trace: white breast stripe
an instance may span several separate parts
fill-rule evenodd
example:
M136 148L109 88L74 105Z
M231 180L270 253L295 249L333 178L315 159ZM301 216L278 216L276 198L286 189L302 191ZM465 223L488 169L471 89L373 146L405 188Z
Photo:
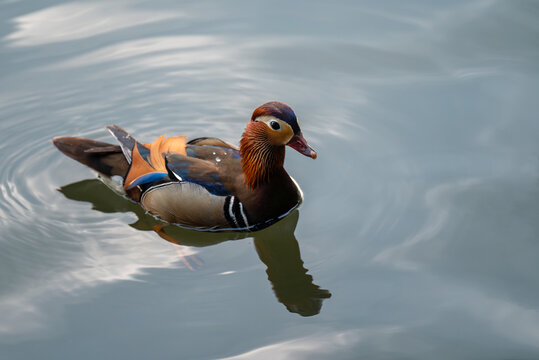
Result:
M239 201L239 206L242 217L244 221L246 227L249 227L249 222L248 224L247 218L244 212L242 203L240 202Z
M176 178L181 182L184 180L180 177L180 176L175 173L176 172L171 171Z
M230 217L231 217L236 227L239 227L238 223L235 216L233 212L233 205L235 198L234 196L231 196L229 205L229 209L228 209Z
M304 196L303 192L299 186L299 185L296 181L295 179L290 176L291 181L292 180L296 187L299 193L300 197L300 201L303 202L304 198Z

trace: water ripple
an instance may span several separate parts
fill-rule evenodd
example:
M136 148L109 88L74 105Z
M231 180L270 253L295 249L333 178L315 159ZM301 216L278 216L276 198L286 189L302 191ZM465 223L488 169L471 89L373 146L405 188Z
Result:
M27 119L12 126L2 145L4 155L0 161L3 170L0 174L0 218L2 229L0 262L10 270L10 277L3 279L0 294L0 312L9 315L0 321L0 335L13 335L41 328L46 323L47 315L37 309L46 304L50 305L50 300L66 292L77 294L83 289L114 280L131 279L148 267L176 267L180 265L178 256L169 243L158 241L149 233L140 232L124 225L132 220L131 214L120 214L114 218L99 212L77 211L77 207L88 209L88 205L68 200L57 191L57 187L81 178L95 176L90 171L60 154L50 141L67 126L61 122L41 122L35 119ZM188 248L184 253L193 254Z
M102 2L76 3L69 3L54 6L17 17L13 21L16 26L16 30L4 38L14 47L34 46L82 39L130 27L171 19L182 17L182 13L171 11L139 10L130 8L126 3L119 2L113 3L101 1ZM47 21L54 18L56 21Z

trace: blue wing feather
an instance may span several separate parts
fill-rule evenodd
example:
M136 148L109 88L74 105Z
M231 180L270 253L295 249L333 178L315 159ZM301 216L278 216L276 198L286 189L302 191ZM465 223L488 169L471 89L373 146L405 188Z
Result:
M194 158L190 158L183 155L175 154L166 157L166 166L171 178L175 178L181 181L191 182L202 186L212 194L219 196L226 196L231 194L224 185L220 181L218 172L213 164L209 162Z
M156 172L151 172L153 173L148 173L141 176L135 179L127 188L127 190L129 190L135 187L140 185L154 182L159 181L168 176L168 173Z

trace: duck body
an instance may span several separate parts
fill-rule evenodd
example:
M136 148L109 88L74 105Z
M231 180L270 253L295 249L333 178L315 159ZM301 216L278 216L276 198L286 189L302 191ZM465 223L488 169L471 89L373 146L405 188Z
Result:
M107 127L120 144L116 145L75 137L56 137L53 142L64 154L96 170L106 179L121 177L120 192L140 204L145 210L164 221L199 230L218 231L254 231L267 227L284 217L300 205L304 197L298 185L288 174L283 166L286 144L307 156L316 158L316 153L308 146L299 129L295 115L287 105L277 102L270 102L256 109L242 136L239 148L218 138L197 138L189 141L184 137L159 138L151 144L144 144L137 141L124 130L116 126Z

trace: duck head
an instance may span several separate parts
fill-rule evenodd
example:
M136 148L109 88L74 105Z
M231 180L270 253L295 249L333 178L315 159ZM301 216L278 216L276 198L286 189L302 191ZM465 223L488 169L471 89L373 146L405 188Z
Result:
M240 142L240 152L242 156L242 166L245 177L246 183L250 188L254 188L262 183L268 181L272 173L282 168L284 162L285 146L287 145L306 156L316 159L317 155L314 149L310 147L302 134L296 115L289 106L281 102L273 101L262 105L253 112L251 120L246 127Z
M317 155L315 151L308 144L303 136L296 116L292 109L287 105L281 102L273 101L260 106L252 113L251 122L257 123L263 123L267 127L259 126L265 130L267 141L276 146L282 146L287 145L306 156L316 159Z

